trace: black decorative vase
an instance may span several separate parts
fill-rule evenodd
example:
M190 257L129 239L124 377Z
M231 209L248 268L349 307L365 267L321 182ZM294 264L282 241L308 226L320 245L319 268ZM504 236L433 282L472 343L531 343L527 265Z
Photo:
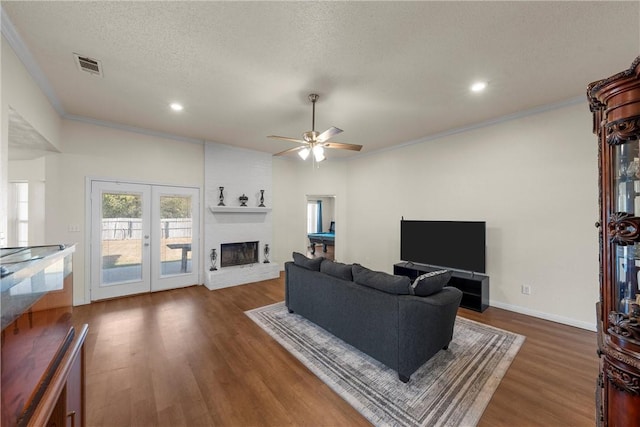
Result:
M215 271L217 270L216 266L217 254L216 249L211 249L210 258L211 265L210 270L211 271Z
M218 206L225 206L224 201L224 197L223 193L224 187L219 187L220 194L219 195L219 201Z
M264 191L266 190L260 190L261 195L260 196L260 202L259 207L265 207L264 202Z
M248 197L244 194L243 195L239 197L240 202L241 202L240 206L245 207L247 206Z
M268 244L265 244L264 249L264 259L263 263L270 263L269 259L270 249Z

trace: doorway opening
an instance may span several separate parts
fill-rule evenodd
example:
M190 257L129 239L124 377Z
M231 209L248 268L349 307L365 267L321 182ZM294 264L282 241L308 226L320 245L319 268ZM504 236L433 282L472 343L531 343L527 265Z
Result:
M336 245L335 232L336 228L335 213L335 195L308 195L306 198L306 211L307 215L306 222L307 226L306 231L307 257L311 258L322 257L335 261L335 249Z

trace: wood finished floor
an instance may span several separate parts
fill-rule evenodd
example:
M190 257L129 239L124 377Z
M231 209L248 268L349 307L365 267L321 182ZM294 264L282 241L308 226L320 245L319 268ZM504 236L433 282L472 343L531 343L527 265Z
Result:
M77 324L88 323L90 328L86 344L86 360L87 426L363 426L369 423L247 317L243 311L284 300L284 279L278 279L213 291L200 286L99 302L74 308L74 320ZM598 367L595 333L490 307L484 314L461 309L459 315L524 335L526 340L485 411L478 426L595 426L594 393Z

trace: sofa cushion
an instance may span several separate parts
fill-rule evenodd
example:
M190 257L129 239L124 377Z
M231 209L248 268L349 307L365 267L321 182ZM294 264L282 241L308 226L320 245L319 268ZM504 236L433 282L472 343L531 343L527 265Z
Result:
M352 269L352 265L333 261L329 260L326 260L321 263L320 267L320 271L327 274L337 278L343 279L349 281L353 281Z
M439 270L426 273L416 278L410 287L410 294L420 296L428 296L441 291L451 278L452 272L447 270Z
M319 271L324 258L320 257L311 259L300 253L293 252L292 256L295 264L304 268L315 271Z
M408 295L411 282L407 276L397 276L381 272L373 271L355 263L352 267L353 277L355 282L361 285L377 289L387 293L399 295Z

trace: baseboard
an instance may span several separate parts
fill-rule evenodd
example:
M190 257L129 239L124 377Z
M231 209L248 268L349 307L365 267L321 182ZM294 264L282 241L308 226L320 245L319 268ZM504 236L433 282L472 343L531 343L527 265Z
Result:
M584 322L569 318L538 311L523 307L499 302L491 300L490 302L490 306L526 315L574 327L591 331L596 332L596 324L594 323Z

